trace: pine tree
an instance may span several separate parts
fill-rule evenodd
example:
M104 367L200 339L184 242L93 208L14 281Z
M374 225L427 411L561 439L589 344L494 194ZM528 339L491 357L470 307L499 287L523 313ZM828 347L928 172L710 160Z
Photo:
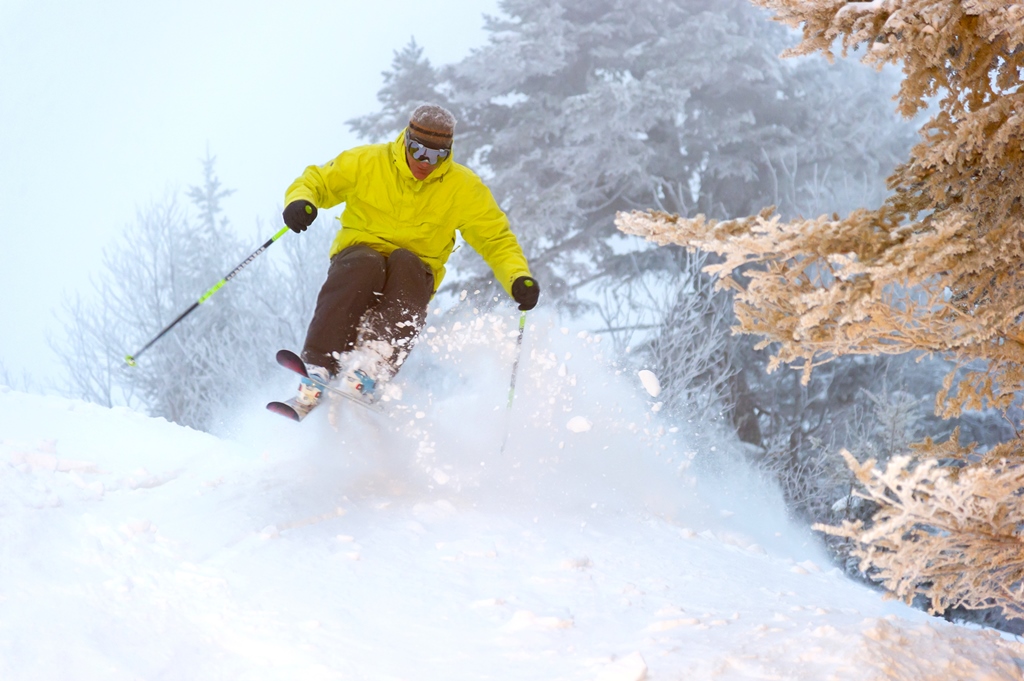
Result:
M66 365L71 394L110 406L122 404L145 408L151 414L202 430L216 429L219 417L235 403L238 393L275 370L271 357L278 347L298 345L312 308L312 301L325 269L329 230L321 229L289 240L251 265L151 347L132 369L122 359L150 339L236 265L247 252L225 218L221 201L233 192L223 187L214 170L215 158L208 155L203 161L203 183L186 190L196 212L192 217L174 195L142 209L116 245L105 252L101 272L93 281L93 291L65 300L63 315L67 339L56 349Z
M719 216L744 211L763 201L782 201L793 214L842 190L851 179L872 187L897 160L888 150L903 132L891 122L881 126L890 106L879 92L879 79L854 70L829 71L813 61L782 65L776 57L787 31L766 22L743 0L570 0L554 4L538 0L505 0L500 6L504 16L487 19L488 43L457 64L434 69L414 42L396 56L380 95L383 111L351 122L355 130L374 140L386 139L401 129L414 105L431 99L452 109L458 119L454 156L483 174L502 207L508 212L549 299L570 306L581 301L585 287L631 274L639 257L642 269L674 269L676 262L656 253L624 254L613 221L616 211L652 204L684 214L700 210ZM482 285L489 274L481 263L456 255L452 283Z
M764 449L785 450L787 461L816 450L813 441L836 438L847 413L866 408L858 390L885 370L885 363L853 362L819 372L808 387L784 374L764 375L765 358L749 339L731 336L722 311L732 308L727 295L715 292L685 251L648 248L617 233L612 220L618 210L651 205L686 215L700 211L722 217L773 202L790 217L858 205L865 196L883 198L884 178L911 143L911 126L899 123L889 98L896 80L847 63L832 68L812 58L781 63L777 56L791 34L743 0L569 0L555 4L537 0L512 0L501 3L502 16L487 19L488 43L457 64L433 67L414 42L396 55L380 95L382 111L350 122L354 129L372 141L388 140L402 128L415 104L436 100L457 114L455 158L483 175L504 207L542 285L545 304L599 316L617 349L633 348L629 358L657 371L663 382L666 408L728 413L741 439ZM487 289L491 273L466 248L452 256L446 288ZM826 398L848 387L853 398L839 402ZM703 335L688 335L701 322Z
M420 104L429 103L447 105L438 88L438 75L428 59L423 56L423 48L417 45L414 37L402 50L395 53L390 70L382 73L384 85L378 92L377 97L382 106L381 111L348 121L349 126L362 137L374 141L385 141L406 126L411 112Z
M759 336L776 350L772 366L787 362L800 368L806 381L814 368L843 355L925 353L947 357L956 363L936 397L936 412L946 418L989 406L1013 418L1024 383L1024 305L1019 274L1024 264L1021 229L1024 212L1024 93L1020 88L1024 57L1024 5L992 0L873 0L869 2L754 0L803 32L803 40L790 54L822 53L831 60L833 44L841 40L844 52L861 47L867 64L901 64L905 74L897 100L904 116L916 115L937 97L937 110L922 129L922 140L888 180L892 193L880 206L838 215L786 222L770 208L750 217L720 221L700 215L690 219L655 211L619 215L619 229L663 243L680 244L718 253L724 260L712 268L724 285L737 291L735 310L741 331ZM887 586L908 601L923 593L937 609L960 603L970 607L1020 604L1020 523L1011 510L1019 496L1024 441L1018 435L986 452L926 440L917 447L920 463L904 458L885 474L860 473L870 496L883 502L873 530L847 524L840 531L862 542L862 567L878 569ZM989 551L980 536L986 532L1005 541L998 551ZM956 523L944 520L946 504L961 505Z

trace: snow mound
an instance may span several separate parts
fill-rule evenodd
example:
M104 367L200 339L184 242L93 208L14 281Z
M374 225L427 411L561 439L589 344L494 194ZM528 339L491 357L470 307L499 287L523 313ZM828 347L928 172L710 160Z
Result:
M403 397L383 416L337 404L296 425L262 410L262 402L294 387L287 376L244 403L228 437L218 438L125 410L0 390L0 679L18 681L81 679L553 679L623 681L646 679L1019 679L1022 645L985 631L955 626L881 597L829 570L810 536L787 525L776 495L735 466L708 478L688 466L694 452L711 450L702 432L659 421L629 375L618 375L602 363L598 341L563 334L541 315L531 316L512 411L506 407L515 343L516 315L435 315L434 330L401 376ZM591 424L590 430L566 430L566 423L579 415ZM509 446L498 454L506 426Z

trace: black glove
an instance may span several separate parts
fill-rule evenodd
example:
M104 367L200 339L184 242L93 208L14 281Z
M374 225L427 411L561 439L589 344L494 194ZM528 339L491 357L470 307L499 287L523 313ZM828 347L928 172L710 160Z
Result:
M524 311L530 310L535 307L538 301L540 286L533 277L521 276L514 281L511 288L512 295L514 299L519 305L519 310Z
M305 231L310 224L314 221L317 216L317 208L312 204L305 200L297 200L288 204L283 213L283 219L286 225L293 231L297 233Z

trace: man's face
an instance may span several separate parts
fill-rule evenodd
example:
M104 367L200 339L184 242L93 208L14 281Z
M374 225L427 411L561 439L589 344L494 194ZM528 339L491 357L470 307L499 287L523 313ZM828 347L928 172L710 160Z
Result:
M406 149L406 157L408 165L414 177L418 180L425 180L438 166L430 164L427 160L421 161L414 160L408 149Z
M422 181L428 177L434 169L450 156L451 152L450 146L445 148L433 148L414 138L407 131L405 142L407 164L410 168L415 178ZM414 125L410 121L410 126Z

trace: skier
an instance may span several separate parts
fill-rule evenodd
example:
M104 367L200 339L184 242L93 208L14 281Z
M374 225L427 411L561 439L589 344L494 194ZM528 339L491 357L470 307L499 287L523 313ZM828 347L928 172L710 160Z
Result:
M295 232L304 232L317 216L317 210L346 203L330 252L331 260L327 278L320 291L301 355L308 377L302 377L297 397L290 401L302 417L320 402L323 387L340 375L343 389L370 402L380 396L382 385L392 378L405 360L425 322L428 304L444 277L445 264L454 247L456 230L486 260L497 280L524 311L535 307L540 291L506 216L480 178L451 157L455 117L443 107L427 104L414 109L407 126L392 142L360 146L344 152L324 165L307 167L285 192L284 223Z

